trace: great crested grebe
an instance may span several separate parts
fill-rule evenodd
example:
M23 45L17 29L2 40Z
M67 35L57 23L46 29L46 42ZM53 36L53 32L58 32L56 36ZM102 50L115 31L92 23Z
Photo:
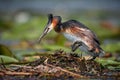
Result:
M99 56L104 54L104 52L100 46L100 43L94 32L92 31L87 27L81 23L75 20L70 20L65 22L61 22L61 20L62 20L60 16L54 16L51 14L49 14L48 17L48 22L42 34L39 39L39 43L41 40L41 39L53 29L56 31L54 32L61 33L62 33L66 38L72 42L73 42L72 46L72 50L73 52L78 48L80 48L80 50L85 52L86 53L87 53L92 56L91 60L95 59L96 57L100 57Z

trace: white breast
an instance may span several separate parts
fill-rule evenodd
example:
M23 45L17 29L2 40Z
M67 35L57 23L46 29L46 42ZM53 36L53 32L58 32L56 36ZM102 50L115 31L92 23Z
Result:
M72 42L79 41L81 41L81 39L77 37L67 33L63 33L63 34L66 38Z
M82 39L72 35L67 33L63 33L64 36L69 40L74 43L74 42L79 41L84 42ZM88 52L88 48L85 44L81 44L83 45L79 47L81 51Z

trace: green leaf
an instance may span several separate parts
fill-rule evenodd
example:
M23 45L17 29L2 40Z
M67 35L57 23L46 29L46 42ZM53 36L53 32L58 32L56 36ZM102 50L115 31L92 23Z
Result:
M105 66L108 65L120 65L120 62L115 61L110 59L97 59L97 63L98 62Z
M119 67L120 63L120 62L115 61L111 59L97 59L96 61L100 63L104 66L111 70L120 70L120 65Z
M14 62L12 63L17 62L19 61L14 58L6 56L0 55L0 63L11 63Z
M11 51L7 46L0 44L0 55L3 55L13 57L13 55Z

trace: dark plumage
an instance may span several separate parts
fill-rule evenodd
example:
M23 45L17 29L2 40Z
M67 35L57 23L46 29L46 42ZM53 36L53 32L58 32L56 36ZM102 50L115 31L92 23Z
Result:
M62 25L66 29L71 27L71 28L78 27L82 29L89 30L85 32L81 32L81 35L86 36L85 34L87 34L87 32L88 32L89 35L91 35L95 41L96 42L100 45L100 43L98 39L96 36L93 31L89 31L90 29L81 23L75 20L70 20L63 23L62 23ZM78 31L79 34L80 32ZM89 31L89 32L88 31ZM92 34L91 33L92 33Z
M63 23L62 22L62 26L66 26L66 29L68 27L72 27L76 26L77 27L89 29L89 28L84 25L81 23L75 20L71 20L67 21Z

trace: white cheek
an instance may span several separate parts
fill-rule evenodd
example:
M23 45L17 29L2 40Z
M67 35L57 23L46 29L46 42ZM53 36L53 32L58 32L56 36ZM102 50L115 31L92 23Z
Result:
M48 27L52 29L54 28L54 27L53 23Z

